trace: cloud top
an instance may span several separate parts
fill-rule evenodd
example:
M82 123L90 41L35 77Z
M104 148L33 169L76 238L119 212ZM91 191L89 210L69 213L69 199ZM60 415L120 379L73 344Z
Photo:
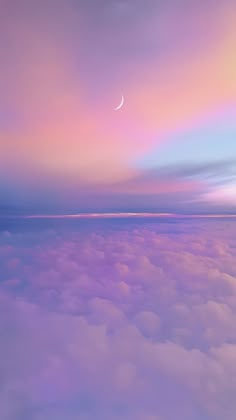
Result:
M20 230L0 233L1 286L0 291L0 322L1 336L0 363L1 371L0 416L7 420L67 420L117 419L121 417L128 420L171 420L175 418L186 420L204 419L209 420L234 420L235 407L236 316L236 247L234 222L209 220L181 220L174 223L151 223L103 222L96 227L88 220L86 232L74 221L72 230L61 228L46 230L41 227L39 231L27 230L25 221Z

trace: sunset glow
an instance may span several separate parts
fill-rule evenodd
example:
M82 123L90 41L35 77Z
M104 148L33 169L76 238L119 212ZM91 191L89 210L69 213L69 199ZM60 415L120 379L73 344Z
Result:
M235 55L236 33L236 5L230 0L223 2L195 2L189 3L173 2L170 8L163 1L158 5L149 0L145 7L140 0L136 7L133 2L89 2L43 1L37 4L24 0L24 8L17 1L3 1L0 20L1 44L3 53L0 85L1 91L0 114L0 189L8 192L7 206L41 208L47 212L48 195L50 199L50 208L63 212L62 200L67 211L96 210L117 210L117 200L124 211L141 209L144 193L146 210L179 212L174 202L181 197L183 207L187 206L190 212L196 212L191 204L193 198L200 212L231 211L236 207L234 198L221 205L221 200L212 199L211 191L217 190L221 177L220 198L229 181L216 168L211 180L201 172L201 150L208 155L205 165L209 173L211 165L221 165L222 147L228 153L224 156L225 172L236 157L236 123L236 62ZM198 146L187 152L183 140L186 136L188 130L189 143L197 142ZM114 113L114 106L123 93L126 99L123 108ZM178 148L178 160L170 165L166 157L165 148L174 156ZM193 176L185 175L185 166L192 164ZM85 204L84 189L87 193L89 205ZM202 203L202 194L210 198ZM149 165L148 156L155 157ZM236 186L235 181L231 187L234 193ZM231 125L231 135L226 128ZM163 166L167 175L161 173ZM202 126L201 135L196 135ZM145 168L139 165L146 161Z
M236 0L0 0L0 420L236 420Z

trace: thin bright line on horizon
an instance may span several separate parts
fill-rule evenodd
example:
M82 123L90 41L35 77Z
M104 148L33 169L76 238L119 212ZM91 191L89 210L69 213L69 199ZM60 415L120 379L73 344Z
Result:
M50 214L34 215L12 216L13 217L28 219L63 219L67 218L70 219L75 218L73 219L80 218L92 219L119 218L137 218L142 217L147 218L151 217L176 218L236 218L236 214L186 214L164 213L131 213L88 213L70 214L66 214L48 215Z

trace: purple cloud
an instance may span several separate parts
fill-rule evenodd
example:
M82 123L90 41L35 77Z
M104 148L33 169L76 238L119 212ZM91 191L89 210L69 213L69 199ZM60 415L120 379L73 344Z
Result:
M0 417L7 420L89 420L93 419L162 420L183 419L234 420L236 407L236 258L235 228L232 221L180 221L176 224L135 224L127 226L125 222L117 228L116 222L95 228L91 221L86 232L76 227L71 231L60 229L33 231L4 232L0 234L0 262L1 266L0 311L1 344L0 351Z

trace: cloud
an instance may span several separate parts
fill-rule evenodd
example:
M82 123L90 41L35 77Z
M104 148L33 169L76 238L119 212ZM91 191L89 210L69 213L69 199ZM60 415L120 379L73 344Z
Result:
M71 184L69 179L61 179L60 184L56 181L47 183L47 177L41 177L43 188L33 182L30 186L19 181L17 192L15 186L10 184L4 190L4 184L0 185L5 206L0 207L0 213L5 214L32 214L69 213L105 211L144 211L202 213L235 213L235 189L236 165L235 160L212 161L189 163L184 162L177 165L156 166L152 168L132 169L127 177L118 181L110 180L109 184L100 179L96 183L90 182L86 183L82 180L76 184Z
M190 221L166 222L161 224L140 222L128 225L126 221L98 224L88 223L83 231L77 221L73 221L70 230L60 222L50 230L41 222L39 231L27 227L27 220L18 229L0 233L0 262L1 266L0 315L1 344L0 353L0 416L7 420L75 420L110 419L145 420L150 419L171 420L175 417L183 419L233 420L235 411L235 367L236 250L234 222L222 221Z

